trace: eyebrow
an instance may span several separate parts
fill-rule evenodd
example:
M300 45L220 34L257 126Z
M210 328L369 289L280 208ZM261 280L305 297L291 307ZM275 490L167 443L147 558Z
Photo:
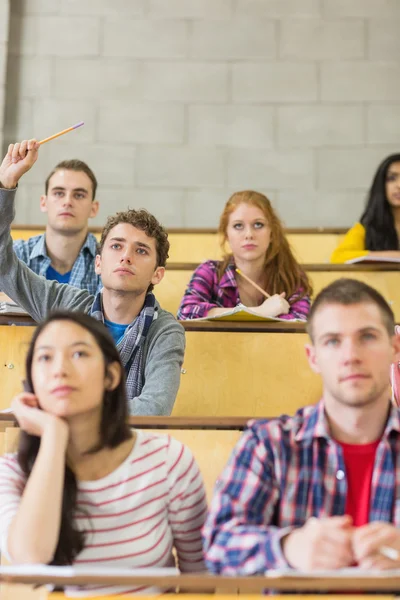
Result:
M134 241L134 244L140 247L144 247L148 249L148 250L152 250L151 246L143 242L138 241ZM127 242L126 238L120 237L114 237L110 238L110 241L116 241L125 243Z
M356 331L355 333L359 333L357 334L364 333L370 331L380 333L381 331L380 329L373 326L367 326ZM321 340L327 337L336 336L338 336L336 337L343 335L339 332L328 332L323 334L318 338Z
M266 221L268 220L264 217L258 217L251 220L253 222L262 221ZM234 219L233 221L234 223L239 222L243 222L243 219Z
M78 341L73 343L68 346L72 348L74 347L82 345L88 347L92 346L88 343L83 341ZM48 349L52 349L56 346L46 345L42 345L35 348L35 352L41 350Z
M66 188L62 186L56 186L49 189L52 191L66 191ZM87 189L83 188L73 188L72 192L82 192L88 194L89 192Z
M147 244L143 242L137 241L138 242L134 242L137 246L147 248L148 250L152 250L152 248Z

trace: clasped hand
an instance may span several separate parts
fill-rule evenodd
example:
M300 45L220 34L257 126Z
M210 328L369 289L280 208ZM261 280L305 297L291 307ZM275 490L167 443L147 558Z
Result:
M381 549L386 547L398 552L400 558L400 531L391 524L383 522L373 522L357 528L353 527L351 516L336 516L334 517L320 519L312 517L301 527L293 531L282 540L282 548L287 561L292 567L302 570L338 569L348 567L356 564L363 569L373 569L384 570L400 568L400 559L391 559L382 554Z

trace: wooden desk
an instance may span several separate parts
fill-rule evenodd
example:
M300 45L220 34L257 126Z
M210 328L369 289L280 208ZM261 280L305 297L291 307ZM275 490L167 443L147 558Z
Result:
M35 591L30 586L26 585L5 584L1 587L1 600L66 600L66 596L61 592L48 592L47 588L42 587ZM370 595L357 593L347 594L343 592L339 594L309 594L305 593L291 594L287 593L283 595L275 593L274 600L393 600L397 597L393 594L378 594ZM218 590L217 593L204 594L188 593L184 594L178 593L169 593L167 597L176 600L238 600L238 594L222 592ZM246 600L253 600L265 598L265 593L246 593ZM121 595L116 596L103 596L95 598L91 596L90 600L121 600ZM154 600L154 596L150 597L146 596L141 596L141 600Z
M262 576L247 576L239 577L204 574L162 575L158 577L146 575L131 575L115 577L99 573L95 576L80 574L68 578L58 576L28 575L17 575L7 578L9 582L31 584L75 585L98 584L139 586L144 585L149 586L154 585L163 589L178 588L195 591L206 591L232 594L241 593L262 593L266 590L274 591L313 592L328 592L332 590L336 592L354 590L359 593L372 592L388 592L392 595L400 589L399 577L394 576L363 578L354 576L353 578L315 577L284 577L270 578Z
M287 594L281 595L274 593L274 600L391 600L396 598L396 596L387 594L374 594L373 596L365 594L348 594L344 593L338 594ZM238 600L238 595L226 593L217 591L215 594L204 594L188 593L184 594L176 593L168 593L168 598L173 598L176 600ZM66 596L62 593L55 592L45 596L41 596L39 600L65 600ZM252 600L265 598L265 593L254 594L252 593L246 593L246 600ZM95 600L121 600L121 596L104 596ZM141 596L142 600L150 599L149 597ZM5 600L12 600L7 597Z
M216 417L221 416L244 417L251 416L255 417L274 416L284 412L293 413L299 406L315 402L320 397L321 387L319 379L310 369L305 356L304 345L307 340L303 324L278 323L235 323L183 322L186 331L186 351L180 388L173 412L174 416ZM8 408L14 395L21 390L21 382L25 375L25 356L34 328L30 326L10 326L0 325L0 367L2 371L2 388L0 398L0 409ZM264 335L254 335L255 331Z
M314 289L314 297L325 286L342 277L353 278L364 282L376 288L392 306L397 321L400 321L400 265L351 265L306 264L302 265L310 278ZM166 270L163 280L155 288L155 294L162 307L176 315L187 286L194 270L198 265L194 263L170 263Z
M274 416L284 413L293 414L299 407L316 402L321 396L321 382L319 377L311 371L306 358L304 346L308 340L303 324L279 323L230 323L224 328L225 323L196 322L183 322L186 332L186 349L180 388L172 415L177 416L215 417L222 416L238 417L251 415L258 418Z
M34 325L33 320L23 317L24 324L20 326L10 325L11 322L20 323L20 318L0 316L0 370L1 387L0 400L0 410L8 408L14 395L22 390L22 381L25 377L25 358L28 348L30 340L35 328L26 324ZM5 326L4 322L8 323Z

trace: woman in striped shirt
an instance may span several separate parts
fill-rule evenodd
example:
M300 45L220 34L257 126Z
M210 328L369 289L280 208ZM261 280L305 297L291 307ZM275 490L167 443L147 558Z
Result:
M282 225L266 196L254 191L244 191L233 194L226 204L220 219L219 232L222 238L222 247L225 255L222 261L209 260L203 263L195 270L181 303L178 313L178 320L193 319L201 317L222 315L239 304L244 304L262 317L277 317L288 320L295 319L306 319L309 311L312 286L307 276L294 257L284 233ZM237 273L237 268L271 296L267 300L263 294ZM231 252L225 253L225 242L229 243Z
M201 530L206 514L205 492L200 472L190 451L182 444L166 435L159 436L128 427L123 366L113 341L103 324L82 313L57 312L52 314L35 332L28 352L26 364L28 392L21 393L13 401L12 408L22 430L18 452L0 458L0 521L1 551L14 563L36 563L130 568L174 566L173 547L182 572L204 570L201 543ZM146 593L157 593L156 588L91 586L66 589L73 596Z

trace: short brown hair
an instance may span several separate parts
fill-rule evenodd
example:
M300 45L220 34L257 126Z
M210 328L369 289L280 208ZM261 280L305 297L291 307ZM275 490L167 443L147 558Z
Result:
M121 223L127 223L140 230L144 231L147 236L155 239L156 245L157 262L156 267L165 267L168 256L170 245L167 232L152 214L145 209L128 209L127 211L119 212L112 216L108 217L105 225L102 231L99 247L99 253L101 254L107 237L112 229L117 225ZM149 291L154 288L151 284Z
M48 176L45 182L45 193L47 196L48 192L49 182L51 178L57 171L62 169L69 170L77 172L84 172L88 176L91 181L92 185L92 192L93 190L92 200L94 200L96 196L97 186L98 185L97 180L93 172L88 165L84 162L78 159L71 159L69 160L65 160L57 164Z
M341 278L336 280L321 290L313 302L308 316L307 325L307 332L313 342L313 335L312 326L315 315L322 306L331 304L350 305L362 303L368 303L373 304L378 307L384 324L390 337L394 335L395 318L392 310L384 298L377 290L363 282L354 279L346 278Z

